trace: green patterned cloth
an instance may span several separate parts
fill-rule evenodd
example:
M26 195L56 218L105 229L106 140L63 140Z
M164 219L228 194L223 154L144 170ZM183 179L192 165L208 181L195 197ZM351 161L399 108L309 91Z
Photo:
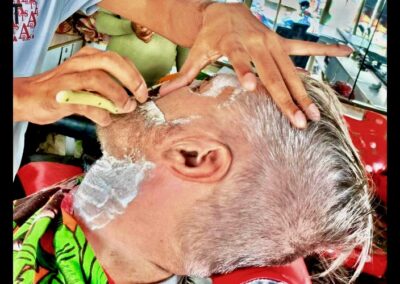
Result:
M75 177L22 199L14 201L13 226L13 259L14 263L13 274L14 283L83 283L108 283L107 277L96 258L81 229L70 215L60 208L65 196L80 183L81 177Z
M77 224L73 217L67 212L71 206L71 197L70 192L76 189L82 180L82 176L77 176L37 192L25 198L14 201L13 220L13 259L14 265L13 274L14 284L18 283L29 284L35 283L45 284L49 283L66 284L97 283L95 284L113 283L107 276L97 260L91 247L88 243L81 228ZM163 281L164 284L212 284L211 278L197 278L186 276L176 276Z

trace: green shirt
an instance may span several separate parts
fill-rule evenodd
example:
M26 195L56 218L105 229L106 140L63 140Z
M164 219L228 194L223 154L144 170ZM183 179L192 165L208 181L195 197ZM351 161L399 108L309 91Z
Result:
M105 10L101 9L95 14L96 27L97 31L104 34L110 35L107 50L113 51L125 57L129 58L140 72L145 80L148 86L156 84L158 80L167 75L175 65L179 71L187 56L189 49L177 46L176 44L155 33L147 44L138 38L132 29L131 21L124 19Z

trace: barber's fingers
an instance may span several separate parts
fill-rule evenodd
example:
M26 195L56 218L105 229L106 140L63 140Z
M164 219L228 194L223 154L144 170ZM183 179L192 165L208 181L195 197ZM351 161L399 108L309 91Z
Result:
M280 70L270 52L266 51L266 52L259 53L253 52L253 61L258 71L259 76L263 84L281 111L288 117L292 124L298 128L305 128L307 124L306 118L302 111L299 109L293 101L285 82L281 75L282 71Z
M72 57L61 66L59 72L79 72L96 69L100 69L107 72L114 77L130 90L138 101L142 103L146 101L148 97L147 87L145 82L139 71L136 68L133 63L114 52L109 51L96 53L87 52L91 53L89 55Z
M251 59L247 52L241 44L237 42L238 43L233 43L228 46L223 46L223 52L228 58L237 75L238 79L243 87L249 91L253 91L256 87L257 83L257 79L253 71L253 68L251 64Z
M89 70L82 72L70 73L61 75L56 78L58 82L57 87L58 90L71 90L75 91L86 90L95 92L113 101L121 113L128 113L133 111L136 106L136 102L130 98L124 88L109 76L106 72L96 69L98 70Z
M221 55L220 53L216 52L209 48L205 45L195 43L189 52L188 56L179 73L179 76L171 81L163 84L160 89L160 95L162 96L171 92L172 91L187 85L193 81L201 70L208 64L218 59Z
M347 56L353 52L352 48L346 45L334 44L329 44L310 42L299 40L288 39L280 38L282 46L288 54L293 55L303 55L326 56Z
M36 76L39 79L36 81L45 81L51 78L64 73L71 72L70 68L64 68L67 66L65 62L58 67L57 68L46 71ZM96 54L102 51L99 51L101 50L88 46L84 46L84 47L70 57L75 59L79 57L80 58L84 57L84 56ZM67 62L71 61L70 60L70 59L66 61Z
M104 127L104 126L108 126L112 121L111 117L109 112L103 109L98 108L90 106L78 105L71 105L73 104L66 106L68 109L69 114L76 114L87 117L88 118L97 124Z
M140 85L136 87L138 91L139 92L133 93L136 99L141 103L143 103L147 101L148 97L148 92L146 83L143 77L139 71L137 69L134 63L127 57L123 57L124 59L127 63L132 69L136 70L136 75L138 79L139 77L140 83ZM140 95L140 97L138 100L138 96Z
M298 74L291 60L284 51L281 47L276 47L272 55L281 73L286 86L294 99L301 108L307 115L311 120L318 121L320 118L320 113L318 109L311 99L308 95Z

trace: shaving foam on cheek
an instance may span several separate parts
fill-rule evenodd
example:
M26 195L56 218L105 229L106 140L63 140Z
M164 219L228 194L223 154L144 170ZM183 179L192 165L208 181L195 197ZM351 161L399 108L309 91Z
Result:
M165 124L166 120L164 115L158 107L153 101L149 101L139 106L139 110L141 114L145 117L146 123L148 123L156 125L160 125Z
M105 155L95 163L86 175L79 188L74 194L73 199L73 204L74 214L80 217L89 229L94 230L103 227L118 215L122 214L129 204L137 195L140 184L144 179L148 171L154 168L154 164L147 161L142 161L134 164L130 159L119 160L109 155Z

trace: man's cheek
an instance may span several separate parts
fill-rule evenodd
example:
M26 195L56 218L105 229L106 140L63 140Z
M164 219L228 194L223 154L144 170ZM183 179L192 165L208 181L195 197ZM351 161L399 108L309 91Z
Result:
M105 154L101 159L97 160L86 175L79 188L74 194L73 199L73 205L75 214L82 218L88 227L92 229L102 228L116 217L122 214L135 197L142 182L146 177L147 173L154 168L154 164L147 161L143 161L135 163L128 159L119 159Z
M107 128L98 128L97 134L101 147L103 154L107 153L109 155L114 157L118 159L122 159L127 156L129 151L128 147L129 145L129 140L128 136L123 129L119 129L122 131L118 131L118 127L109 127Z
M139 194L146 196L146 201L148 205L161 207L166 204L170 203L169 200L176 198L179 193L179 190L181 187L180 181L173 176L168 168L162 165L158 165L149 174L147 178L142 184Z

